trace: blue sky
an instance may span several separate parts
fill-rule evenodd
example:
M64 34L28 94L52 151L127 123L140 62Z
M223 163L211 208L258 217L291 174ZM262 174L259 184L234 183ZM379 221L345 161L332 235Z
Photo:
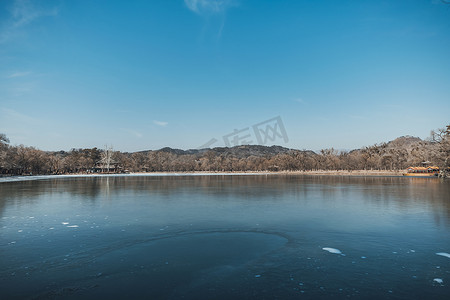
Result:
M352 149L394 139L399 136L410 135L426 138L431 130L450 124L450 5L438 0L346 1L177 0L165 1L34 1L0 1L0 130L10 138L12 144L24 144L45 150L113 146L116 150L133 151L165 147L196 148L215 138L213 146L224 146L223 136L236 129L241 130L275 117L280 116L289 138L287 143L279 138L270 143L292 148L317 150L323 148Z

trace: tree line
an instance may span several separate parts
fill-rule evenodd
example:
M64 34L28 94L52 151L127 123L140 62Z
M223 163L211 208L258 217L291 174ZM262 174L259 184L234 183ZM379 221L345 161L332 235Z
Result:
M424 161L429 161L443 169L450 167L450 126L432 131L430 137L426 140L408 136L398 138L392 142L378 144L351 151L340 151L333 149L324 149L317 152L302 150L289 149L278 146L271 147L246 145L227 148L217 148L186 151L168 148L152 151L146 151L130 153L115 151L112 156L114 162L119 165L122 172L152 172L239 171L297 171L320 170L403 170L410 166L418 166ZM92 172L95 165L100 161L105 150L96 148L82 149L73 149L69 151L44 151L31 147L10 145L7 136L0 133L0 174L5 175L67 174Z

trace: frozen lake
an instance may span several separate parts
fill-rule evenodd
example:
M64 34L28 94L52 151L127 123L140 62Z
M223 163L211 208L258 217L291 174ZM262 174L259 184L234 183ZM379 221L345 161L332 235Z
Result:
M200 175L194 176L120 176L45 178L40 180L7 182L0 183L0 291L2 299L198 299L252 298L257 299L313 299L322 298L345 299L448 299L450 292L450 182L437 179L386 177L339 177L288 175Z

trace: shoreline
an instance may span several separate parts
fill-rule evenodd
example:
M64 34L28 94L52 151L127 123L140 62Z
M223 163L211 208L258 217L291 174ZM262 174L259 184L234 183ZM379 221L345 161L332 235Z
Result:
M344 170L321 170L317 171L290 171L289 173L293 174L310 175L316 175L339 176L399 176L403 177L403 173L407 170L392 171L394 170L350 170L352 171Z
M210 172L206 171L192 172L144 172L109 174L82 174L84 173L74 174L48 175L32 175L10 176L0 177L0 183L5 182L12 182L27 181L60 178L104 177L150 176L216 176L223 175L227 176L236 175L301 175L324 176L357 176L380 177L403 177L402 174L406 171L391 171L369 170L358 170L350 171L340 170L322 171L281 171L277 172L265 171L250 171L228 172Z

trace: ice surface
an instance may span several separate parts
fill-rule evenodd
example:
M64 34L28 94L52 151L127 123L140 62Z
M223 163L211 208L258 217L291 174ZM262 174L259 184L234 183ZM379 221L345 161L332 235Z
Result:
M334 248L324 247L325 248L321 248L324 250L334 254L342 254L342 252L338 249Z
M450 254L448 253L442 252L438 252L440 253L436 253L436 255L444 256L445 257L450 258Z
M255 275L255 278L258 278L262 276L258 274L259 275Z
M443 284L443 279L439 278L434 278L433 281L439 283L439 284Z

